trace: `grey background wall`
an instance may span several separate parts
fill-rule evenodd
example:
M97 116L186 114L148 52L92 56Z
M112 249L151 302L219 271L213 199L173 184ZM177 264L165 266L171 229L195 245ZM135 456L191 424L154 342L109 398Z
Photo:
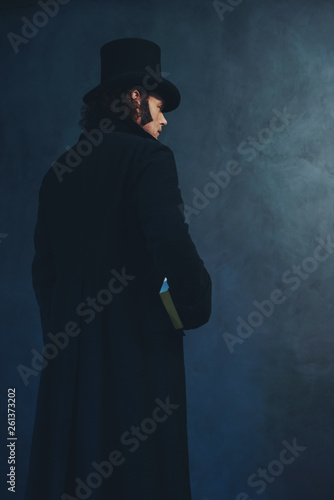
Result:
M210 1L86 1L70 0L31 38L17 46L17 54L7 35L9 31L22 36L23 16L30 20L41 7L30 2L1 2L2 109L0 262L1 268L1 466L3 498L7 498L6 401L8 386L17 388L17 498L22 500L39 377L31 376L26 387L16 368L21 364L30 366L32 349L42 350L41 328L30 276L39 184L45 172L67 146L76 143L80 130L78 123L83 94L99 83L99 46L112 39L131 36L154 40L162 47L162 69L182 90L181 108L166 116L169 123L159 140L174 149L191 234L213 279L213 312L209 324L184 336L187 383L191 480L194 500L248 499L277 500L333 500L334 490L333 467L334 462L333 399L334 351L333 247L334 177L334 1L299 0L231 0L214 4Z

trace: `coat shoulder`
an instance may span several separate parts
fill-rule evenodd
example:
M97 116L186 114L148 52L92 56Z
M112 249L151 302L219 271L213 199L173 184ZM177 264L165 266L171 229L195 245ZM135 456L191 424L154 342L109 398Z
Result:
M113 162L128 168L139 175L146 165L152 161L160 162L164 161L175 162L174 155L170 147L161 143L157 140L152 140L133 134L114 131L106 136L100 141L93 143L82 133L76 143L70 147L57 158L45 173L42 179L40 189L41 191L55 185L61 185L68 176L72 177L72 172L79 171L81 166L92 164L96 170L99 166L102 168L108 167L109 163ZM89 155L84 151L89 146Z

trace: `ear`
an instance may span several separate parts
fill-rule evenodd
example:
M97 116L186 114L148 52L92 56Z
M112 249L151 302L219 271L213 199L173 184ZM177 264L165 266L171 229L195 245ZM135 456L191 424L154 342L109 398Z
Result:
M134 89L131 94L131 98L138 101L140 98L140 93L138 89Z

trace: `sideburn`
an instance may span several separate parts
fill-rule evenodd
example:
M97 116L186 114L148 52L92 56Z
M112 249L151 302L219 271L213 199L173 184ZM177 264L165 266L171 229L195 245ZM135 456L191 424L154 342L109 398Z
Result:
M141 102L139 107L140 111L141 122L141 126L143 126L152 121L153 121L150 111L149 106L148 99L146 96Z

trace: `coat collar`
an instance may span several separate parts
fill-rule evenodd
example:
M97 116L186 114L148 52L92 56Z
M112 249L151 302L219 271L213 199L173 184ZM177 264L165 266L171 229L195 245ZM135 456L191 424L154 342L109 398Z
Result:
M127 118L123 119L123 120L109 110L105 109L104 111L100 110L87 122L86 129L88 131L94 128L99 128L100 121L104 118L108 118L112 121L112 125L113 129L124 133L128 133L141 136L145 138L157 141L153 136L144 130L141 126L136 123L131 119Z

